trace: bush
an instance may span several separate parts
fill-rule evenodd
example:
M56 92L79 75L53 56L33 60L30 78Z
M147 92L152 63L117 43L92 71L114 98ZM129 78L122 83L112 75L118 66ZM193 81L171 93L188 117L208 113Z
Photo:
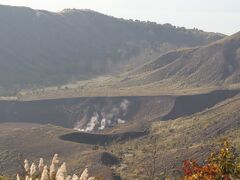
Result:
M235 180L240 179L240 159L234 151L234 148L230 145L228 141L224 141L223 145L220 151L211 153L211 154L204 165L200 165L196 160L188 160L184 161L183 166L184 180Z

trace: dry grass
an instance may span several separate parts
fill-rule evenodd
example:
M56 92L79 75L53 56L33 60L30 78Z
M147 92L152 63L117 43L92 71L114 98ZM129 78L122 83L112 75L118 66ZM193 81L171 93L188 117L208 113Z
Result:
M0 124L0 145L1 143L0 150L0 174L9 175L16 173L24 159L26 157L31 161L37 160L40 157L44 157L50 160L53 154L57 153L65 160L68 165L70 173L74 173L79 172L84 168L92 163L88 159L90 155L92 150L92 146L88 145L74 143L62 141L57 137L70 132L74 132L71 130L62 128L50 125L41 125L26 123L7 123L5 124Z
M60 162L58 154L55 154L52 159L50 166L46 164L43 158L40 158L38 164L33 163L35 162L30 163L27 159L24 160L24 164L21 173L19 172L16 177L17 180L39 180L37 179L46 180L94 180L98 179L94 177L90 177L88 168L87 168L82 172L81 173L76 175L77 174L70 175L68 174L67 167L66 163L64 161L61 165L59 162Z
M177 173L176 169L181 167L182 160L191 158L203 160L208 154L222 139L227 137L233 142L236 147L240 147L240 138L239 122L240 116L239 112L240 102L240 96L238 96L228 99L211 108L193 115L176 119L171 121L155 121L152 125L150 135L139 139L132 140L122 143L113 143L107 150L111 152L122 159L121 163L112 167L123 179L127 179L144 178L142 171L143 163L146 159L146 154L152 151L149 145L155 137L158 143L159 153L157 160L157 172L163 176L169 175ZM17 160L16 154L31 155L30 160L39 157L49 157L56 152L60 154L64 158L71 168L71 172L75 172L80 170L88 163L87 159L97 152L91 150L92 146L60 141L57 136L72 132L72 130L51 126L23 124L1 124L0 129L0 144L5 146L0 147L1 152L0 161L9 164L4 164L4 167L9 167L12 172L17 168L17 165L11 167L11 163ZM94 163L93 158L90 163Z
M158 122L153 123L150 136L142 139L130 141L122 144L116 144L111 147L113 153L120 155L123 159L122 164L114 168L124 179L141 177L142 172L141 170L143 162L145 162L146 154L153 150L148 146L152 143L153 137L157 139L159 150L159 155L157 161L157 169L159 174L163 176L177 173L174 170L181 168L182 161L186 159L199 159L200 162L208 156L209 152L219 145L223 138L228 138L238 149L240 146L240 125L239 121L240 117L239 111L240 103L240 95L231 99L229 99L205 111L191 116L170 121Z
M198 94L207 93L211 91L225 89L240 89L240 84L222 85L224 86L216 85L204 85L200 86L190 85L185 85L179 81L173 83L172 81L166 81L150 83L151 84L125 86L123 82L126 76L131 79L133 77L128 77L128 75L124 74L116 78L112 76L98 77L98 78L85 81L81 81L71 84L65 85L59 88L55 87L48 87L41 89L29 90L22 90L18 95L17 99L22 100L28 100L51 99L63 98L84 97L101 97L132 96L152 96L175 95L191 95ZM14 98L13 96L8 98Z

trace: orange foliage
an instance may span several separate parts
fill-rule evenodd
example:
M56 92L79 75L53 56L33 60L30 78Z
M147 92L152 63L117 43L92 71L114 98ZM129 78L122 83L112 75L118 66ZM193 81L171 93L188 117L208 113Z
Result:
M239 157L234 153L234 149L230 146L228 141L224 141L222 149L218 152L215 152L210 155L208 159L204 165L199 165L196 160L188 160L184 161L183 166L183 171L184 175L183 180L231 180L240 179L240 164Z

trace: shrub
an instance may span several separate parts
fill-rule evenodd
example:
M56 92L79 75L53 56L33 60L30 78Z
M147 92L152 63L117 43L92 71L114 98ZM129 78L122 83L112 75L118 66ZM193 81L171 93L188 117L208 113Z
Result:
M206 161L204 165L200 165L196 160L188 160L184 161L183 166L184 180L233 180L240 179L240 159L234 151L234 148L230 145L228 141L224 141L222 148L217 152L213 152Z

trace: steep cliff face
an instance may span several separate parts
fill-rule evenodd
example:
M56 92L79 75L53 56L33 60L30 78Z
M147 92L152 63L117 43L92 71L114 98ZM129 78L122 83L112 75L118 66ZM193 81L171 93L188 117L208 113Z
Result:
M68 128L73 128L80 131L90 132L94 132L108 129L112 129L120 127L120 132L125 131L125 132L143 128L149 124L152 120L161 119L167 120L189 115L200 112L217 104L218 103L239 93L239 91L229 91L217 91L205 94L186 96L176 96L142 97L98 97L63 99L42 100L34 101L0 101L0 122L25 122L43 124L51 124Z
M162 117L163 120L167 120L179 118L180 117L192 115L196 113L201 112L206 109L210 108L221 102L225 100L233 97L240 93L240 91L238 90L229 91L227 90L218 90L220 91L215 91L207 94L203 94L188 96L181 96L176 98L173 108L171 109L169 113Z
M0 122L27 122L43 124L52 124L64 127L71 128L82 131L97 131L102 130L108 127L113 127L117 125L124 124L130 121L137 121L150 120L159 117L170 110L175 99L171 97L95 97L91 98L80 98L48 100L30 101L21 102L19 101L0 101L0 116L1 114Z

